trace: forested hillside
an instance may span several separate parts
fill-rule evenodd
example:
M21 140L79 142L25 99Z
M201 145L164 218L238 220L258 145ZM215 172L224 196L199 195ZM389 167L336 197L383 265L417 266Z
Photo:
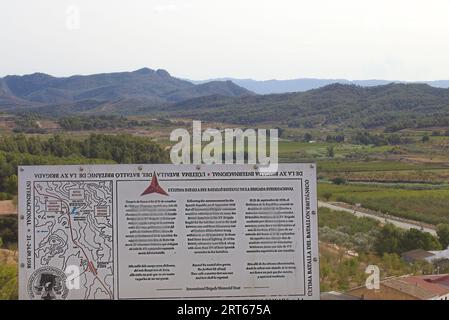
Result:
M165 69L153 70L146 67L132 72L122 72L87 75L77 75L69 77L55 77L42 73L37 73L21 76L7 76L0 79L0 110L16 111L21 110L32 110L37 108L36 112L53 111L53 114L59 114L63 111L68 112L76 112L90 110L100 107L95 112L105 111L105 108L111 109L111 103L116 105L116 111L123 111L123 109L177 102L188 99L216 94L227 96L239 96L253 93L229 81L217 81L196 85L190 82L173 77Z
M265 122L276 122L282 124L287 124L291 127L302 127L307 128L329 126L368 128L385 127L390 131L407 128L434 126L443 126L449 124L449 89L436 88L423 84L391 84L383 86L369 87L362 87L351 85L334 84L322 88L300 93L248 96L237 98L216 96L204 97L181 102L159 110L160 113L179 117L197 118L205 120L226 122L242 124L251 124ZM145 112L153 112L148 108Z
M158 144L147 138L128 135L105 135L93 134L85 138L79 138L75 139L58 135L45 139L34 137L27 137L23 134L0 137L0 199L11 199L17 192L17 167L21 165L73 164L91 163L95 164L114 163L165 163L169 161L168 153Z
M334 127L347 128L382 128L391 133L406 128L416 128L449 125L449 89L432 87L426 84L416 84L394 83L376 86L359 86L351 84L334 84L304 92L262 95L256 95L230 81L217 81L195 84L173 77L164 70L153 70L145 68L138 71L58 78L43 74L35 74L23 76L10 76L0 79L0 110L16 113L30 113L46 117L65 117L73 115L89 116L94 115L147 115L162 118L188 118L245 125L269 122L294 128Z

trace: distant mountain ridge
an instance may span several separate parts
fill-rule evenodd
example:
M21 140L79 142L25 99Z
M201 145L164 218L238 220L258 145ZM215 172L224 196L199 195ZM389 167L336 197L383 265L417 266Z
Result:
M306 128L332 126L359 128L366 128L387 127L393 131L413 127L449 126L449 89L431 87L426 84L393 84L365 87L337 83L320 88L303 92L237 97L226 97L212 96L196 98L176 103L165 107L161 112L167 116L233 123L246 125L264 123L286 124L292 127L301 127Z
M216 80L225 81L231 81L240 86L258 94L290 93L291 92L302 92L323 87L332 84L341 84L356 85L364 87L386 85L390 83L422 83L427 84L433 87L442 88L449 88L449 80L426 81L420 82L393 81L387 80L378 80L374 79L370 80L358 80L336 79L299 78L298 79L282 80L257 80L249 79L227 78L219 78L217 79L206 80L202 81L188 80L196 84L200 84L206 82Z
M213 81L195 85L190 82L173 77L166 71L161 69L155 70L143 68L132 72L126 72L106 73L90 75L78 75L67 77L55 77L42 73L37 73L21 76L7 76L0 79L0 110L15 110L22 107L44 107L77 104L84 101L88 102L107 103L130 100L142 105L156 105L179 102L183 100L215 94L234 97L254 94L246 89L242 88L230 81Z
M427 84L413 83L393 83L381 80L366 80L353 83L334 83L302 92L266 94L260 95L242 87L227 79L223 79L195 84L188 81L173 77L165 70L153 70L144 68L131 72L107 73L83 76L76 76L60 78L41 73L22 76L8 76L0 79L0 111L19 113L28 112L53 117L77 114L90 115L150 115L154 117L181 118L249 125L263 123L308 128L330 126L344 128L383 128L393 131L411 127L449 126L449 89L435 87L446 85L444 81L434 82L434 87ZM311 82L307 79L309 85L320 85L324 82ZM298 84L293 81L291 89ZM325 80L333 82L345 80ZM253 88L255 92L261 89Z

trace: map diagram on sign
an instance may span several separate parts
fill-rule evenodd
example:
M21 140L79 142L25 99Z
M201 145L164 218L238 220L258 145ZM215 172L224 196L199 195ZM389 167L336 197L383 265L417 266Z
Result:
M112 204L113 200L112 181L35 181L34 186L34 207L35 241L34 248L35 264L34 268L49 266L65 271L69 267L77 266L79 270L79 289L71 290L70 295L76 299L113 299L113 259Z

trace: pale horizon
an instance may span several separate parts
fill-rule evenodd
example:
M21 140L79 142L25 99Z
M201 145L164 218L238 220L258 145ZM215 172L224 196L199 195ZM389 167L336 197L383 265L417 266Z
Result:
M202 79L196 79L187 77L179 76L170 72L170 69L162 67L150 67L144 66L144 67L131 70L114 70L103 72L93 73L89 73L81 74L81 73L62 75L57 75L42 71L36 71L28 73L20 74L15 74L1 75L0 78L8 76L23 76L30 75L36 73L40 73L45 74L56 77L65 78L76 76L87 76L96 74L107 73L114 73L131 72L136 71L143 68L148 68L154 70L163 69L170 73L171 76L182 80L201 81L232 78L233 79L244 80L267 81L273 81L271 80L279 81L302 80L312 79L323 80L336 80L359 81L380 81L403 82L417 83L422 82L449 81L449 76L445 79L410 80L396 79L376 78L356 79L352 79L345 77L321 77L303 76L299 76L296 78L277 78L257 79L253 77L246 77L222 76L210 77Z
M269 80L287 80L300 78L405 81L415 82L449 80L449 43L445 40L449 31L449 1L393 0L317 0L312 2L300 0L248 0L244 1L178 0L133 0L133 6L117 0L45 0L37 1L18 0L0 4L0 27L2 31L2 49L0 53L0 77L40 72L58 76L82 75L136 70L141 68L164 69L177 78L200 80L228 77L242 79Z

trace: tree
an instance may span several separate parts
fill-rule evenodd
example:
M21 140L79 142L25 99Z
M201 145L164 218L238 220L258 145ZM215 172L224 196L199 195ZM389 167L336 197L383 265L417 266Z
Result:
M16 175L12 175L8 177L7 177L4 182L4 187L5 191L11 194L15 194L17 193L18 183L18 179Z
M3 246L3 241L1 237L0 238L0 248L4 247Z
M339 185L346 184L346 180L344 178L340 177L334 177L336 178L332 179L332 182L337 185Z
M303 138L304 141L307 142L311 141L312 139L312 135L310 133L306 133Z
M375 249L380 256L386 253L400 253L400 244L402 236L401 231L396 227L392 224L388 223L382 229L374 245Z
M400 242L400 252L404 252L416 249L431 250L441 250L441 245L436 237L435 237L429 233L421 231L417 229L411 228L413 229L408 230L404 233Z
M5 216L0 219L0 236L2 243L4 246L8 246L17 242L18 236L18 221L16 217L13 217Z
M327 155L329 158L333 158L335 154L334 151L334 147L331 145L327 147Z
M443 249L448 248L449 244L449 224L439 224L437 227L437 231L438 239L441 244L443 248Z
M424 143L429 141L430 139L428 135L424 135L422 138L422 142Z

